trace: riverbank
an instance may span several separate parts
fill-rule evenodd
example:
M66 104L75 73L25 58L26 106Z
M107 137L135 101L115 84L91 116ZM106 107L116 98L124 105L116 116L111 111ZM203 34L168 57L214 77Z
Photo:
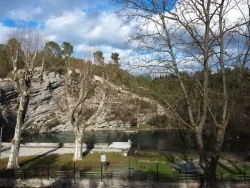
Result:
M26 143L24 144L20 144L19 156L28 156L32 155L33 156L43 155L54 154L65 154L74 153L74 143ZM85 143L82 144L84 154L85 153L102 152L114 152L119 153L125 155L128 153L131 147L131 143L129 142L114 142L109 145L106 143L87 144ZM2 158L8 158L10 154L11 144L12 143L2 143L1 159Z

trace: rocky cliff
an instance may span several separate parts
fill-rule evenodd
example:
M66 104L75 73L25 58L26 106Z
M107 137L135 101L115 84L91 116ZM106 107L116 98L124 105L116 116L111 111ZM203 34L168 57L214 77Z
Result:
M45 72L43 76L43 83L38 80L32 83L32 91L25 122L24 131L29 132L37 132L41 133L46 132L55 132L72 130L72 128L67 120L67 109L63 101L66 101L65 94L64 76L53 72ZM165 113L165 109L155 101L144 97L141 97L131 92L127 89L108 82L109 94L105 102L105 104L101 114L97 117L95 124L86 129L124 129L127 127L135 126L146 122L156 115L162 115ZM17 107L18 107L19 95L10 79L2 79L0 82L0 119L1 123L7 126L14 125L15 123L15 115ZM97 86L86 104L89 109L95 108L100 100L100 87ZM97 81L102 78L95 76L93 80Z

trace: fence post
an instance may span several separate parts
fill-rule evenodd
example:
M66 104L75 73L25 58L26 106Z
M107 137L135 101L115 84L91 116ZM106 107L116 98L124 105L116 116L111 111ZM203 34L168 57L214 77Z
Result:
M246 185L246 164L244 164L244 179Z
M13 176L15 176L13 168L11 171L11 175L12 179L16 178Z
M129 163L129 183L130 181L130 161Z
M24 170L22 171L23 173L23 178L25 181L26 177L26 161L24 161Z
M185 169L185 183L187 180L186 174L187 172L187 164L186 162Z
M158 164L157 162L157 183L158 181L159 175Z
M50 177L50 172L49 161L47 164L47 170L48 174L47 172L48 177L48 181Z
M26 169L24 169L24 170L23 174L24 172L23 177L25 181L26 179Z
M102 183L102 178L103 166L101 161L100 165L101 163L101 181Z
M224 181L223 172L222 174L221 172L221 178L222 184Z
M74 179L75 182L75 161L74 164L74 170L73 172L74 174L73 173Z

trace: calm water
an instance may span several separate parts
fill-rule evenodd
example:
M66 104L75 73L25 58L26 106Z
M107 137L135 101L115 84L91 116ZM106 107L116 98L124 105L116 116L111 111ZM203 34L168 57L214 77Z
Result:
M159 131L153 132L147 131L143 131L136 133L127 132L121 131L87 131L82 135L84 135L83 142L86 143L110 143L119 141L122 142L127 142L129 139L133 143L133 147L137 147L143 149L165 150L172 149L179 149L182 144L182 139L178 133L174 132L165 132ZM58 143L74 143L74 134L71 132L63 132L59 133L55 133L35 134L22 134L22 142L29 142ZM187 147L193 147L191 145Z
M140 149L165 150L185 150L196 149L195 141L190 133L181 131L157 131L153 132L147 131L141 131L137 133L126 132L122 131L85 131L84 134L83 143L110 143L118 141L125 142L129 140L133 143L132 147ZM22 135L22 142L26 142L60 143L74 143L74 134L71 132L63 132L59 133L33 134L26 134ZM225 141L223 149L225 151L238 152L244 152L249 145L249 138L244 138L243 140L237 137L227 137Z
M117 141L128 141L133 135L133 133L126 133L122 131L87 131L83 133L83 142L86 143L109 143ZM22 141L25 142L34 142L53 143L74 143L74 137L75 139L73 132L61 132L59 133L54 133L34 134L23 134L22 137Z

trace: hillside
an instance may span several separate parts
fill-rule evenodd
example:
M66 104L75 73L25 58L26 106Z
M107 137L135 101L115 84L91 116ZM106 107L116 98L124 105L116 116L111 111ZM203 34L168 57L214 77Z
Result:
M66 107L63 101L65 101L65 93L64 76L61 74L53 72L44 72L43 78L44 80L41 84L39 79L38 79L32 83L31 96L25 121L24 132L33 132L42 133L49 132L70 131L72 128L67 119ZM163 115L166 113L164 108L160 104L153 100L145 97L142 97L129 91L127 88L118 86L108 81L109 94L106 100L102 112L97 119L94 125L87 128L91 130L100 129L118 129L122 130L126 128L134 126L148 122L150 119L156 115ZM9 79L0 79L0 107L1 111L0 120L6 127L13 127L15 123L16 110L18 106L19 97L15 87ZM86 102L85 106L88 110L90 114L92 109L96 108L101 97L99 92L100 88L98 80L103 78L94 75L93 81L97 84L90 98Z

